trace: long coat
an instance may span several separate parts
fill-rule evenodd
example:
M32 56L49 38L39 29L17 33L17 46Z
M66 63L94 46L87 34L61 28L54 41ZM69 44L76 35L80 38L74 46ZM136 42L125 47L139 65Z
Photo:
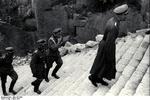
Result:
M31 62L30 63L30 67L33 74L33 77L40 78L38 79L43 79L45 76L45 54L40 52L41 51L35 51L32 56Z
M114 18L109 19L106 25L106 26L103 39L100 41L99 46L96 57L94 61L93 65L90 71L90 74L94 74L95 75L99 78L105 78L109 80L113 79L114 77L115 79L116 69L115 64L116 66L115 52L116 48L115 41L118 35L119 31L119 22L116 18L112 17Z

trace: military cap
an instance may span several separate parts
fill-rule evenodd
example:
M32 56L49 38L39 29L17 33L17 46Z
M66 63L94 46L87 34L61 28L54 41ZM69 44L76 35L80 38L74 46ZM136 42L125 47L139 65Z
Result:
M55 28L53 31L53 33L57 33L62 31L62 28Z
M6 47L5 50L8 51L14 51L14 48L12 47Z
M126 4L124 4L120 6L115 8L113 11L114 13L119 14L125 13L128 9L128 5Z
M41 39L37 40L37 43L45 43L47 41L44 39Z

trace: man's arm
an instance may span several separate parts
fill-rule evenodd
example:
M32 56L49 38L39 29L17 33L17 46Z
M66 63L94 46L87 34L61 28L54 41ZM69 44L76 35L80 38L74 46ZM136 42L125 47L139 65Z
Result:
M61 46L64 46L66 42L70 40L70 36L67 36L63 37L61 44Z
M51 40L49 40L48 43L48 48L50 48L54 50L54 51L58 49L60 46L61 48L61 42L59 42L56 44Z

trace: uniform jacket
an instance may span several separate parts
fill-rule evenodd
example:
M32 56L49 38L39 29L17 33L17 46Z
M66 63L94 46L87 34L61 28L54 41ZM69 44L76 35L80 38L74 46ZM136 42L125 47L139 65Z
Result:
M33 74L33 77L36 77L42 79L45 77L45 54L40 51L39 52L38 50L34 52L32 56L31 62L30 63L30 67Z

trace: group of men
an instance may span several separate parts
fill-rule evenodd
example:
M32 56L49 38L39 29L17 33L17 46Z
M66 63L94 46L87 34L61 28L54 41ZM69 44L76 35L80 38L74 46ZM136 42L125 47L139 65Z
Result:
M116 78L115 77L116 71L115 46L115 41L119 33L119 21L123 21L127 18L125 17L128 12L128 6L129 5L125 4L118 7L113 10L116 16L109 19L106 25L106 26L103 38L100 42L96 57L94 61L93 65L90 71L90 74L89 79L94 86L97 87L97 83L101 83L101 84L106 86L109 84L102 79L105 78L109 80ZM30 67L34 77L37 79L30 84L34 86L34 92L38 93L36 94L41 94L41 92L39 89L41 82L45 79L46 82L50 82L48 77L50 68L52 67L54 62L57 64L53 71L51 75L55 78L57 79L61 78L56 74L61 67L63 63L58 49L63 45L64 45L66 41L63 41L62 33L62 29L60 28L56 28L53 32L52 36L51 36L47 42L43 39L38 40L37 43L37 50L34 51L30 64ZM8 47L7 49L6 47L7 54L3 57L0 53L0 78L1 76L3 95L7 95L5 84L6 83L7 75L9 75L12 79L11 86L10 84L9 92L16 94L16 93L13 89L15 83L16 83L18 76L14 69L13 68L12 64L14 51L13 47Z
M41 94L41 91L39 89L40 84L44 78L46 82L49 82L49 78L48 77L50 68L52 67L54 62L56 62L56 65L51 75L52 76L57 79L61 78L56 74L57 72L61 67L63 63L63 61L62 61L60 53L58 49L65 44L66 41L63 40L62 33L62 29L60 28L56 28L53 32L52 36L49 39L47 43L46 42L45 40L41 39L37 41L38 49L33 53L30 65L33 75L33 77L36 77L36 80L31 83L34 87L34 92L39 93L37 94ZM46 50L46 43L48 48ZM46 64L46 68L45 66Z
M30 63L30 67L34 78L35 76L36 80L31 83L34 87L34 92L38 93L36 94L41 94L41 92L39 89L39 87L43 79L45 79L46 82L49 82L49 78L48 77L50 68L52 67L54 62L57 64L53 71L51 75L55 78L57 79L61 78L56 74L61 67L63 63L61 56L58 49L63 45L65 44L66 40L63 40L62 34L62 30L63 29L59 28L54 29L54 30L52 35L47 42L43 39L39 39L36 43L37 44L37 48L32 55L31 61ZM14 52L14 48L12 47L8 47L5 49L6 53L7 54L2 55L1 51L0 54L0 71L1 83L3 95L7 96L8 94L6 91L6 85L7 76L10 76L12 80L9 90L9 92L15 95L17 92L13 90L15 84L18 78L18 76L12 65Z

